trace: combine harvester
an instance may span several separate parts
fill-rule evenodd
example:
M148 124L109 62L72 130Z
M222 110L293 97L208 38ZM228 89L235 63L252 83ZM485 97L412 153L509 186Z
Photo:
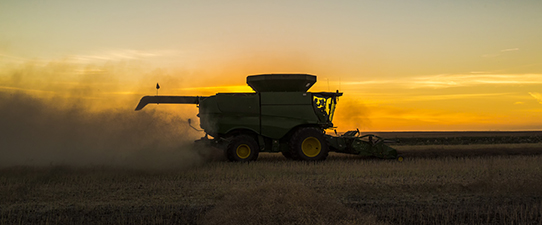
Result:
M206 97L194 96L146 96L141 99L135 110L140 110L150 103L189 104L196 104L199 108L200 125L206 136L195 142L203 143L223 150L228 160L245 162L256 160L260 152L281 152L286 158L307 161L325 160L329 152L336 152L390 159L397 159L402 162L402 157L398 157L397 151L385 144L385 140L375 135L361 135L359 130L349 131L339 136L325 135L325 130L334 128L332 121L338 97L343 96L342 92L307 92L316 82L316 76L304 74L265 74L259 75L247 76L247 83L256 93L219 93L215 95Z

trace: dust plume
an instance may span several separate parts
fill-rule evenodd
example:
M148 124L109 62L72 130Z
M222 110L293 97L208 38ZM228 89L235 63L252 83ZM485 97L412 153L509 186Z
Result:
M81 106L75 105L69 108L58 108L53 105L54 101L46 101L23 94L2 94L0 102L0 156L0 166L29 165L43 165L56 164L82 166L87 165L116 165L132 167L159 168L184 167L193 165L202 159L191 145L197 135L190 131L188 126L183 118L154 110L148 110L136 112L132 110L114 109L91 113Z
M25 65L1 75L0 104L0 167L23 165L39 166L50 165L89 166L95 165L118 166L133 168L158 169L190 167L201 163L206 160L201 154L200 149L194 149L193 141L204 135L193 130L188 126L186 113L173 113L151 107L141 111L133 110L142 94L120 95L109 95L100 89L106 87L113 90L123 86L119 79L121 73L126 72L121 68L108 65L109 68L100 68L101 73L87 73L72 79L74 69L73 65L59 63L51 64L44 66ZM129 87L137 90L139 86ZM98 71L91 68L86 70Z
M340 131L353 130L357 128L361 130L366 130L370 129L371 125L371 121L369 117L370 110L360 101L346 97L340 97L337 106L334 119L334 123Z

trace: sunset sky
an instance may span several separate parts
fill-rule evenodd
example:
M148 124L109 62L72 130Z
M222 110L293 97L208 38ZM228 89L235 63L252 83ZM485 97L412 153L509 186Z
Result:
M335 124L342 130L359 128L366 131L521 130L542 130L542 0L505 1L501 0L455 1L418 0L412 1L278 1L130 1L126 0L110 1L38 1L22 0L18 1L0 1L0 93L24 93L40 98L64 98L79 102L93 102L88 110L99 110L118 107L132 110L143 95L156 95L155 84L160 82L160 94L177 95L210 95L220 92L248 92L252 90L246 84L246 76L265 73L306 73L318 76L318 81L311 91L344 91L338 106ZM186 110L195 115L195 106L179 106L175 110ZM163 107L152 105L151 110Z

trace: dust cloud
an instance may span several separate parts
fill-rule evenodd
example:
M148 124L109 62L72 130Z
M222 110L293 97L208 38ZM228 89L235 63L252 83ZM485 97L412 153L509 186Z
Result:
M127 109L113 109L96 112L88 112L84 106L74 105L68 108L58 108L54 106L55 100L47 101L22 94L2 94L0 102L0 167L20 165L70 165L77 166L100 165L107 165L157 169L164 168L189 167L202 162L203 158L193 147L193 140L201 134L190 131L185 119L168 113L154 110L135 111Z
M342 131L351 130L355 130L357 127L361 130L370 130L371 126L370 114L370 110L360 101L355 99L351 99L346 97L340 97L337 106L335 113L334 120L334 124Z
M203 136L202 132L195 131L188 126L186 113L174 113L162 110L158 107L149 107L139 111L133 111L142 94L134 93L130 95L111 95L99 89L106 87L111 90L121 89L122 83L117 74L127 73L121 67L108 65L108 68L99 68L100 73L73 74L76 68L68 64L57 63L43 66L26 65L1 74L0 105L0 168L14 166L42 166L57 165L80 166L117 166L130 168L155 169L186 168L206 162L210 150L194 147L194 140ZM87 71L95 71L92 66L87 66ZM142 89L136 85L132 89Z

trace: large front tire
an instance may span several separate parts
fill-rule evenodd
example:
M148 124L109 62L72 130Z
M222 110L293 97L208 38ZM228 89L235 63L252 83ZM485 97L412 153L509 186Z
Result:
M251 136L245 135L234 136L230 142L227 147L225 153L228 160L234 162L243 162L254 161L258 158L259 152L259 146L255 140Z
M293 159L308 161L313 161L324 160L328 157L329 148L327 142L321 129L316 128L312 127L308 127L304 128L301 128L294 133L291 137L289 146L290 154Z

